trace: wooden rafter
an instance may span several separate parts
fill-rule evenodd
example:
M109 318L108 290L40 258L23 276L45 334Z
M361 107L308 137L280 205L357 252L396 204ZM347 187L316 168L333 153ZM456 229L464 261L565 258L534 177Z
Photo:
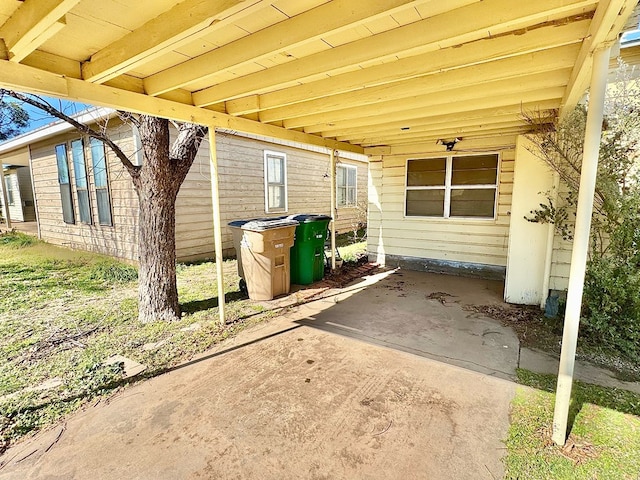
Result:
M84 79L93 82L103 83L122 73L154 59L171 49L178 48L186 43L195 39L197 35L202 36L210 32L217 18L223 14L230 14L259 0L185 0L163 14L149 21L139 28L126 35L93 55L90 60L82 64L82 74Z
M65 26L66 22L64 16L81 0L26 0L0 28L0 36L3 40L8 52L8 59L14 62L19 62L58 32Z
M151 95L157 95L186 85L197 80L203 80L223 70L255 61L288 48L320 38L322 35L364 22L380 15L387 15L395 9L420 2L415 0L387 0L372 2L368 0L335 0L278 23L205 54L149 77L145 81L145 89Z
M260 110L281 107L339 94L357 91L363 88L378 86L442 72L532 53L556 47L579 42L586 34L591 20L588 18L560 25L553 24L531 30L524 35L508 35L472 42L456 48L443 49L416 56L400 59L393 63L393 69L386 64L379 65L260 95L253 95L226 102L228 113L242 115Z
M631 15L638 2L634 0L602 0L598 5L589 30L589 35L584 40L562 102L561 117L571 111L575 107L587 88L591 71L594 51L605 43L615 41L619 31Z
M296 60L210 87L194 93L195 105L203 106L258 92L264 89L273 90L288 86L291 82L304 80L322 74L332 74L350 66L387 59L396 59L398 55L410 56L459 45L525 27L535 24L564 18L569 15L590 11L596 0L541 0L534 2L521 2L514 9L512 0L486 0L400 27Z
M28 66L5 61L0 63L0 87L36 94L42 94L98 106L105 106L130 112L146 114L177 120L278 138L347 151L362 153L361 147L331 140L297 131L288 130L275 126L263 124L254 121L188 105L177 103L173 101L132 92L40 71Z

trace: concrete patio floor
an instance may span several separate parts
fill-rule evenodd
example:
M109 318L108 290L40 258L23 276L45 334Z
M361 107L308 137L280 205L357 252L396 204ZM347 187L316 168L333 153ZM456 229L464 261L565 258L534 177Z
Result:
M109 400L78 413L59 426L10 448L1 459L0 479L176 479L199 478L234 479L393 479L495 479L503 477L502 462L510 402L517 386L498 377L510 377L517 363L517 340L511 331L488 319L475 318L461 307L463 302L500 302L500 283L407 272L386 272L315 302L287 310L286 314L242 333L195 360L161 376L132 387Z

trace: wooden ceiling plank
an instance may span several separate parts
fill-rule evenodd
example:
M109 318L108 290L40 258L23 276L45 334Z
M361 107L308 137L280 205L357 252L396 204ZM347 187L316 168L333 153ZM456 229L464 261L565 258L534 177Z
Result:
M436 130L429 132L416 132L412 134L402 135L376 136L364 137L353 141L359 144L366 148L373 145L396 144L401 142L406 143L419 139L423 140L430 139L446 139L454 137L469 137L494 136L500 133L509 133L520 132L530 130L531 127L526 125L521 122L509 122L502 124L498 124L494 127L490 128L477 128L471 127Z
M504 80L500 80L479 85L472 88L464 87L441 91L432 94L418 95L399 100L389 101L383 101L373 104L328 112L311 113L306 115L284 120L284 127L289 128L309 127L311 125L354 119L367 119L372 116L401 112L407 109L422 108L435 111L453 104L458 104L466 102L472 103L480 99L504 96L521 93L525 102L526 93L547 88L560 87L565 87L570 72L570 68L547 72Z
M319 39L322 35L359 24L373 17L388 13L415 3L417 0L379 0L375 2L368 0L335 0L273 25L176 66L151 76L145 79L145 87L148 94L155 95L205 79L219 71L255 61L283 50L313 40Z
M551 100L534 103L522 103L518 102L511 105L506 105L495 108L488 108L448 114L406 119L381 125L370 125L362 127L347 128L343 127L339 128L339 135L330 127L322 131L322 137L336 137L341 141L349 141L349 139L393 130L398 132L402 128L429 128L434 125L461 125L492 121L507 117L520 118L524 112L539 111L545 113L558 107L558 100Z
M7 61L0 61L0 87L29 93L42 94L59 98L137 113L152 115L164 118L251 133L303 143L358 153L362 153L361 147L328 139L298 131L294 131L201 108L147 95L49 73L28 66Z
M560 86L524 92L484 96L471 101L458 102L454 101L439 105L415 108L408 106L405 110L382 114L375 114L367 117L351 118L344 120L335 120L304 127L305 133L333 132L335 137L341 135L343 131L359 127L372 127L377 125L394 124L398 122L408 122L414 119L427 118L431 116L439 116L451 114L459 114L462 118L467 112L486 109L496 109L503 106L512 106L518 104L529 104L534 105L538 103L547 105L549 101L557 107L564 92L565 86Z
M390 101L399 100L416 95L422 95L464 87L468 87L471 78L475 86L500 80L504 80L573 67L580 45L573 44L496 61L449 71L443 73L377 86L277 108L260 111L260 120L267 123L306 115L310 112L326 112Z
M300 81L318 74L330 74L342 68L378 59L391 58L401 52L416 55L486 38L489 30L501 31L521 28L560 18L579 7L586 9L591 8L596 0L541 0L534 2L521 2L514 9L512 0L486 0L360 40L280 65L261 72L236 79L194 93L194 102L200 106L227 100L266 89L275 90L294 80Z
M218 17L230 11L237 10L257 1L237 0L187 0L182 2L101 50L94 54L91 59L82 65L83 79L93 82L102 83L126 71L132 70L141 64L153 60L168 50L178 48L187 42L194 40L194 35L199 33L203 35L208 33L207 28L214 24Z
M549 26L533 30L522 35L501 36L494 39L485 39L466 44L459 47L440 50L398 60L393 63L393 69L386 65L378 65L362 70L351 72L321 80L260 95L258 104L261 109L274 108L333 95L432 74L449 70L517 56L578 42L586 35L590 22L590 18L557 26Z
M518 115L513 114L485 119L474 119L458 122L454 121L446 123L441 122L391 129L372 129L356 134L346 135L335 138L340 141L346 141L359 144L361 140L368 138L377 138L397 136L413 134L423 134L456 128L466 128L480 130L488 128L493 128L497 125L509 126L522 125L523 119Z
M0 36L4 41L9 53L9 59L15 62L19 62L59 31L64 27L65 23L63 17L81 0L25 0L22 4L0 28Z
M379 155L388 156L421 156L428 152L446 152L446 147L442 145L437 145L432 141L422 143L417 142L406 144L373 147L365 148L365 155L377 156ZM481 139L464 139L456 145L454 152L485 151L496 151L505 148L515 148L516 135L499 135L494 137L489 137Z
M604 44L615 41L619 33L633 12L638 0L604 0L599 2L588 35L583 42L577 61L562 101L561 116L565 115L573 110L583 95L588 86L592 69L593 53Z

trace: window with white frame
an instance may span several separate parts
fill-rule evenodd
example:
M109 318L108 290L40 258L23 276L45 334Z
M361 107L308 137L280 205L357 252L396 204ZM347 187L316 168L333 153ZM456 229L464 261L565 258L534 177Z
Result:
M5 183L7 198L8 205L12 206L15 205L14 191L13 184L13 176L8 174L5 178ZM2 168L1 164L0 168Z
M423 159L411 159L407 161L406 176L406 193L405 212L406 216L453 218L495 218L498 180L499 159L497 154L483 154L481 155L453 155L444 157Z
M355 206L357 203L357 167L353 165L338 165L336 169L336 201L338 207L351 206Z
M264 151L264 158L265 182L265 210L267 213L272 212L286 212L288 207L287 198L287 182L286 159L287 154L269 151Z
M80 221L88 225L92 223L91 207L89 197L88 180L87 176L84 149L84 143L82 139L71 141L72 164L73 163L76 188L76 192Z

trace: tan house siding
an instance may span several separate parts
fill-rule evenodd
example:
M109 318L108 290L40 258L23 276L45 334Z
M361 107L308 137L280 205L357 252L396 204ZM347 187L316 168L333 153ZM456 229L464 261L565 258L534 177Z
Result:
M330 214L330 202L329 155L285 145L280 145L255 139L219 133L216 141L219 177L223 249L225 255L234 255L232 235L227 223L236 220L304 213ZM179 193L176 208L177 213L176 232L177 256L182 261L214 257L208 141L205 140ZM265 207L264 180L264 151L283 153L287 155L287 185L288 211L267 213ZM336 231L342 233L350 230L359 217L367 220L355 207L340 207L337 212ZM367 193L367 163L344 159L339 162L358 167L357 192L359 202L366 205Z
M220 196L223 233L223 248L225 255L234 255L231 231L227 223L233 220L282 215L286 212L265 213L264 180L264 150L275 151L287 154L288 214L301 213L330 214L329 156L323 153L227 134L217 134L217 150L220 178ZM98 219L94 182L91 172L91 160L89 148L85 146L93 225L80 224L72 164L69 156L69 163L76 220L75 224L64 224L62 217L62 207L54 146L80 138L76 133L68 133L31 146L36 196L38 200L42 238L53 243L81 249L85 249L132 260L137 260L137 232L138 200L129 176L113 153L107 151L109 183L111 198L113 227L96 225ZM209 147L205 139L179 193L176 204L176 254L180 262L214 257L211 196ZM133 157L135 144L131 128L115 120L110 133L120 148ZM344 159L339 161L358 167L357 192L360 203L367 205L367 163ZM337 232L349 231L359 209L351 207L338 208Z
M89 225L80 223L75 185L74 170L69 156L69 166L76 224L67 224L62 221L62 205L58 180L55 146L62 143L68 143L81 137L76 132L70 132L31 146L31 153L34 183L34 191L38 204L40 227L42 239L49 242L74 248L87 250L132 260L137 259L137 236L136 221L138 209L138 202L129 176L120 162L113 154L107 151L108 172L113 226L104 226L97 224L98 217L94 181L89 148L85 141L85 155L89 188L89 194L93 224ZM124 124L113 128L110 134L112 139L127 152L132 151L130 128Z
M480 264L504 267L507 262L507 256L515 151L511 145L516 143L502 140L508 147L497 146L495 151L500 153L500 168L498 193L497 216L495 220L466 220L413 218L404 216L406 165L407 159L443 155L441 150L432 152L426 151L419 154L371 156L369 172L369 211L368 250L372 258L384 262L386 255Z

